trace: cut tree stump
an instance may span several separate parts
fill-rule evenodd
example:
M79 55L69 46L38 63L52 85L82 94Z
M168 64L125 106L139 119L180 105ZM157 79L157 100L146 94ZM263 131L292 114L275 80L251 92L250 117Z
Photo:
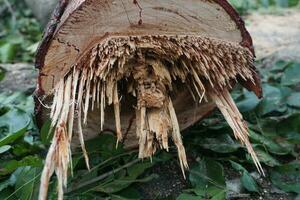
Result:
M181 0L161 1L157 0L131 1L114 1L86 0L70 1L62 0L57 7L38 50L36 60L36 67L40 70L36 99L37 118L41 125L50 116L54 133L41 178L40 199L46 199L49 180L54 171L58 177L58 198L63 199L63 189L66 185L68 168L71 157L71 144L76 145L76 141L82 147L87 167L90 168L84 140L89 139L106 130L113 132L117 138L117 144L124 141L127 148L139 147L139 158L152 157L159 148L169 151L169 136L177 148L181 168L184 176L188 165L180 131L186 129L208 115L217 106L233 130L235 136L248 149L259 172L263 174L262 168L248 138L248 129L229 92L237 82L255 93L258 97L262 96L259 77L253 64L255 56L251 38L241 18L226 0ZM47 105L52 104L51 111L47 110L40 101Z

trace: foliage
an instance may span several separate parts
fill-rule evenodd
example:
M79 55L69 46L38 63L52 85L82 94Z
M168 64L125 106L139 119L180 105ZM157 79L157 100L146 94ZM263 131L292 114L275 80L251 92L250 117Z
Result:
M299 163L294 162L299 155L300 131L300 64L296 62L279 61L271 65L257 64L263 76L264 99L259 100L251 93L238 87L232 94L250 127L249 134L254 147L265 169L269 174L273 185L286 192L300 193ZM49 123L44 125L39 134L33 118L33 112L34 103L31 96L23 92L0 93L0 199L36 199L41 171L51 136L48 137ZM250 193L261 193L260 186L250 172L254 171L253 164L244 147L239 144L233 137L230 129L225 121L217 111L211 117L204 120L186 132L184 140L191 166L188 177L191 186L176 198L180 200L207 199L219 200L224 199L229 191L226 184L226 176L228 169L238 173L243 187ZM91 171L87 171L80 150L73 150L72 168L65 197L67 199L92 199L96 198L111 199L141 199L140 194L135 188L136 184L141 184L159 178L157 174L143 175L148 169L169 159L177 160L175 152L171 157L166 155L162 152L155 156L152 161L138 161L136 151L125 151L121 145L116 149L114 136L107 134L87 142L87 145L92 167ZM0 62L6 62L33 61L33 53L41 36L39 25L28 9L24 8L24 2L20 0L0 0ZM298 5L298 0L291 1L245 0L229 0L237 7L239 11L244 13L262 7L279 5L284 7ZM56 178L52 178L50 188L50 199L56 199ZM5 75L5 70L0 67L0 82Z
M265 9L263 10L269 11L275 8L275 9L280 8L285 8L297 6L299 5L299 0L229 0L229 1L241 14L245 14L254 10Z
M31 11L27 8L23 0L0 0L0 15L1 19L0 28L0 63L23 62L33 62L33 56L37 47L39 41L41 37L41 32L40 27L36 19L32 17Z
M279 61L270 66L262 63L257 63L262 75L263 88L265 97L259 101L252 93L238 87L232 94L250 127L249 134L254 148L257 153L260 160L264 165L265 171L270 171L270 177L273 185L286 192L300 193L299 163L294 162L300 154L299 148L300 136L300 122L299 91L300 75L297 75L300 70L300 65L296 62L291 62ZM224 195L221 191L228 191L223 181L225 176L224 167L230 164L231 168L239 172L242 185L249 193L260 193L260 187L256 181L248 171L253 169L253 163L243 147L232 139L232 133L225 121L218 111L211 117L206 119L187 132L185 139L185 144L188 148L188 154L192 154L199 160L191 167L189 180L192 184L191 189L188 189L176 199L182 200L189 199L224 199ZM212 186L216 190L210 190Z

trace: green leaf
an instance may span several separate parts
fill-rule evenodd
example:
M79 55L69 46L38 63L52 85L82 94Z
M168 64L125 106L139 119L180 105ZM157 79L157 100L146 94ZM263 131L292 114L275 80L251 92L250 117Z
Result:
M203 200L203 198L198 196L193 195L191 194L183 193L179 195L176 199L177 200Z
M26 133L27 129L27 127L25 127L16 132L15 133L7 134L8 135L0 139L0 147L4 146L5 145L9 144L20 138Z
M264 150L260 149L262 148L254 147L254 151L255 151L260 162L261 162L271 167L277 166L280 165L280 162L274 158L268 153ZM252 162L252 159L248 153L247 155L247 159Z
M288 105L292 107L300 108L300 92L296 92L298 93L292 93L292 94L289 98L288 96L287 103Z
M284 94L283 96L282 91L280 88L272 86L268 84L264 84L263 87L264 94L264 98L260 103L257 109L258 109L258 113L261 115L266 115L275 112L282 113L286 111L287 109L286 105L285 107L285 102L283 102L283 100Z
M222 200L226 199L226 190L215 187L212 187L207 190L211 191L209 193L211 198L209 199L212 200Z
M241 165L235 162L230 160L230 163L232 167L236 170L240 172L242 172L246 171L247 173L247 170Z
M245 91L244 89L243 96L243 100L241 100L237 101L237 105L240 111L243 112L247 112L251 111L255 108L256 108L260 101L253 92Z
M14 185L16 180L11 178L8 179L1 182L0 183L0 193L5 189L9 187Z
M8 133L14 133L24 128L25 127L27 127L31 120L30 116L24 111L20 109L14 108L10 108L9 111L4 114L5 115L0 116L0 127L4 128L4 127L6 128Z
M0 62L4 63L8 63L13 61L16 55L17 49L17 45L15 44L9 43L5 43L5 44L0 46Z
M281 84L285 85L286 86L291 86L300 83L300 63L293 63L285 70L283 75L281 79Z
M102 159L106 159L110 158L110 157L124 152L124 150L122 144L119 144L117 149L116 147L116 137L110 134L102 134L97 137L93 139L86 142L86 147L88 152L91 153L102 152L101 157L102 155Z
M4 68L0 67L0 81L1 81L5 78L6 70Z
M16 108L24 111L30 115L32 115L33 114L34 104L33 98L30 94L29 96L27 95L23 92L15 92L11 94L6 92L2 93L0 93L0 104L4 105L7 107L14 107Z
M286 192L294 192L300 194L300 164L295 162L296 163L291 163L279 166L272 169L270 175L271 180L273 184L282 190Z
M1 199L6 200L14 200L18 199L18 197L14 195L11 194L15 191L11 188L5 188L4 190L0 192L0 199L3 200Z
M17 195L19 200L28 200L35 199L37 198L38 186L39 186L38 182L38 178L40 173L40 169L36 168L28 167L21 167L17 169L13 174L16 178L15 190L17 191L16 194Z
M192 184L194 187L203 188L207 188L207 186L216 186L221 188L226 186L225 182L223 166L219 163L215 161L208 159L201 159L203 160L197 162L190 170L190 172L189 179Z
M259 192L259 190L256 182L255 181L248 172L244 171L242 177L241 176L241 181L243 185L245 188L246 189L251 192Z
M3 145L5 146L0 146L0 154L4 153L11 149L11 146L9 145Z
M51 121L49 118L43 125L40 131L41 140L43 144L48 145L46 144L50 144L52 138L54 133L54 131L51 132L53 133L49 133L51 125Z
M0 163L0 175L6 175L11 173L17 169L17 168L27 166L36 167L40 167L43 165L43 161L39 157L35 156L28 156L19 161L15 160L9 160L8 162Z
M128 176L121 176L120 178L114 179L108 183L102 184L92 189L95 191L98 191L111 194L111 193L115 193L120 191L124 189L133 183L138 183L147 182L155 178L157 178L157 175L153 175L146 177L142 179L137 179L144 171L154 165L152 164L154 163L147 162L143 163L138 163L128 168L127 172Z
M235 141L227 134L221 134L216 137L208 137L200 138L200 139L196 141L196 145L200 145L203 148L207 149L220 153L231 153L237 151L241 146L240 144Z
M256 182L255 181L246 169L241 165L233 161L230 161L232 167L236 170L242 173L241 182L244 188L251 192L259 192L259 189Z
M280 71L278 72L284 71L286 67L288 67L289 64L292 64L280 59L279 61L278 61L273 65L271 71L273 72L275 72Z
M279 155L286 155L290 153L290 150L285 148L281 146L270 138L267 137L263 135L258 134L253 131L250 130L249 132L250 134L250 138L255 141L263 145L264 146L266 146L271 153Z

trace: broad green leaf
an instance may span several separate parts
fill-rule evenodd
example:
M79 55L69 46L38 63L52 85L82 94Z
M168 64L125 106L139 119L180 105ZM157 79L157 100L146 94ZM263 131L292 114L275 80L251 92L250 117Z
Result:
M244 90L243 95L243 100L241 100L237 101L237 105L240 111L243 112L247 112L251 111L255 108L256 108L260 101L257 97L253 92L251 92Z
M16 181L15 179L11 178L5 180L0 182L0 193L5 189L11 186L15 186L14 185Z
M5 93L0 93L0 105L4 105L8 107L10 107L12 106L24 111L28 113L29 114L33 114L34 104L33 98L30 94L29 96L27 95L23 92L14 92L11 94L7 92L3 92Z
M209 137L201 138L198 140L196 140L196 145L198 145L202 147L203 148L207 149L220 153L231 153L237 151L241 146L240 144L235 141L227 134L222 134L215 137L213 138Z
M259 192L259 189L256 182L255 181L248 172L244 171L242 177L241 176L241 181L243 185L245 188L246 189L251 192Z
M10 150L11 148L11 146L9 145L3 145L5 146L0 146L0 154L4 153Z
M275 72L280 71L278 72L284 71L287 66L288 68L289 63L290 64L292 63L287 62L284 60L280 60L276 62L270 70L271 72Z
M12 133L6 134L8 135L2 138L0 138L0 147L4 146L5 145L9 144L22 137L26 133L27 129L27 127L25 127L23 128L18 131L14 133Z
M211 192L209 192L210 196L210 200L222 200L226 199L226 190L215 187L211 187L213 188L213 190L209 188L208 190Z
M270 138L267 137L263 135L258 134L253 131L250 130L250 138L256 142L257 142L267 147L270 152L274 154L281 155L285 155L290 153L290 150L285 148L281 146Z
M197 162L190 170L190 172L189 179L192 184L194 187L203 188L207 188L207 186L210 186L225 187L225 183L224 172L223 168L221 164L215 161L208 159L201 159L203 160Z
M247 173L247 170L241 165L235 162L230 160L230 163L232 167L236 170L240 172L242 172L246 171Z
M11 109L0 117L0 127L2 128L6 128L8 133L14 133L26 127L27 127L31 120L30 116L24 111L20 109L15 108L11 108ZM0 134L1 136L1 131Z
M18 168L21 167L29 166L36 167L41 167L43 164L43 162L39 157L35 156L30 156L32 155L25 157L21 160L17 161L18 160L10 160L6 162L0 163L0 175L6 175L13 172L14 171Z
M290 133L300 133L300 113L296 113L292 115L290 115L288 116L281 119L281 120L277 122L276 126L277 134L282 135L280 136L285 136L289 134Z
M196 196L201 198L202 199L220 200L224 200L226 195L226 188L221 188L214 186L210 186L207 188L196 188L184 190L185 193L182 194L184 194L192 195L193 192Z
M86 142L86 146L88 153L97 153L102 152L101 156L104 159L110 158L111 156L124 152L124 150L122 144L119 144L117 149L116 147L116 139L113 135L107 134L102 134L97 137L93 139Z
M288 96L287 103L288 105L293 107L300 108L300 92L296 92L298 93L292 93L292 94L289 98Z
M51 121L49 118L43 125L40 131L41 140L43 143L44 144L48 144L50 143L54 133L52 130L52 133L49 133L51 125Z
M300 168L300 164L295 162L296 163L291 163L279 166L272 169L270 175L272 183L280 189L286 192L294 192L300 194L300 172L299 174Z
M199 196L192 195L192 194L183 193L179 195L176 199L177 200L204 200L204 198Z
M233 161L230 161L232 167L236 170L242 173L241 180L241 182L244 188L251 192L259 192L259 188L258 188L257 184L253 178L245 168L241 165Z
M17 51L17 45L15 44L9 43L5 43L5 44L0 46L0 62L4 63L8 63L13 61L16 55Z
M120 178L112 179L113 180L108 183L104 184L102 184L92 189L95 191L98 191L106 193L115 193L120 191L124 189L133 183L138 183L147 182L157 177L156 175L152 175L142 179L137 179L144 171L154 165L152 164L154 163L147 162L143 163L138 163L128 168L127 172L128 176L121 176Z
M283 102L283 95L281 89L267 84L264 84L263 87L264 94L264 98L260 103L257 109L258 109L258 113L261 115L266 115L274 112L281 113L285 112L287 109L286 105L285 107L285 102Z
M255 151L260 162L265 164L271 167L272 167L280 165L280 162L277 160L264 150L260 149L262 148L254 147L254 151ZM247 155L247 159L252 162L252 159L250 155L248 153Z
M15 189L9 188L5 188L4 190L0 192L0 199L3 200L1 199L6 200L15 200L19 198L17 196L13 194L14 190Z
M16 192L16 196L18 196L18 199L21 200L28 200L35 199L37 198L38 186L39 186L38 181L40 180L38 180L40 172L40 169L31 167L20 167L15 171L13 175L15 176L17 181L15 185L15 190L19 190Z
M291 65L285 70L283 75L281 79L281 84L285 85L286 86L291 86L300 83L300 63L294 63Z

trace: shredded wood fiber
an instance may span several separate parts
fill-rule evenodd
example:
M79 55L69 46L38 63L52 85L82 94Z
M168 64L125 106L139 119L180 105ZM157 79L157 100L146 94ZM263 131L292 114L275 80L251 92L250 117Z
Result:
M132 105L136 110L136 134L139 139L139 158L143 159L152 156L158 148L169 150L168 138L171 137L178 150L178 156L183 174L188 165L185 151L175 110L171 98L177 93L173 90L175 80L183 83L197 102L213 100L233 130L235 137L245 145L259 171L263 173L260 163L249 141L247 126L231 97L229 91L233 83L237 82L237 77L253 82L253 55L248 49L236 44L210 38L191 36L180 37L176 36L137 36L135 37L119 37L109 38L94 46L70 71L56 86L53 92L54 96L51 113L52 123L55 132L51 146L48 153L41 181L40 199L46 199L48 185L51 175L55 172L59 180L58 185L59 199L63 199L63 188L66 187L68 166L71 159L71 150L70 145L72 138L73 126L76 124L87 167L89 169L89 162L87 153L85 149L82 126L88 122L88 110L99 109L101 117L100 123L102 131L105 121L105 108L111 105L114 109L117 140L118 144L122 139L121 99L123 95L131 95L136 98L136 105ZM78 122L74 123L75 117Z

